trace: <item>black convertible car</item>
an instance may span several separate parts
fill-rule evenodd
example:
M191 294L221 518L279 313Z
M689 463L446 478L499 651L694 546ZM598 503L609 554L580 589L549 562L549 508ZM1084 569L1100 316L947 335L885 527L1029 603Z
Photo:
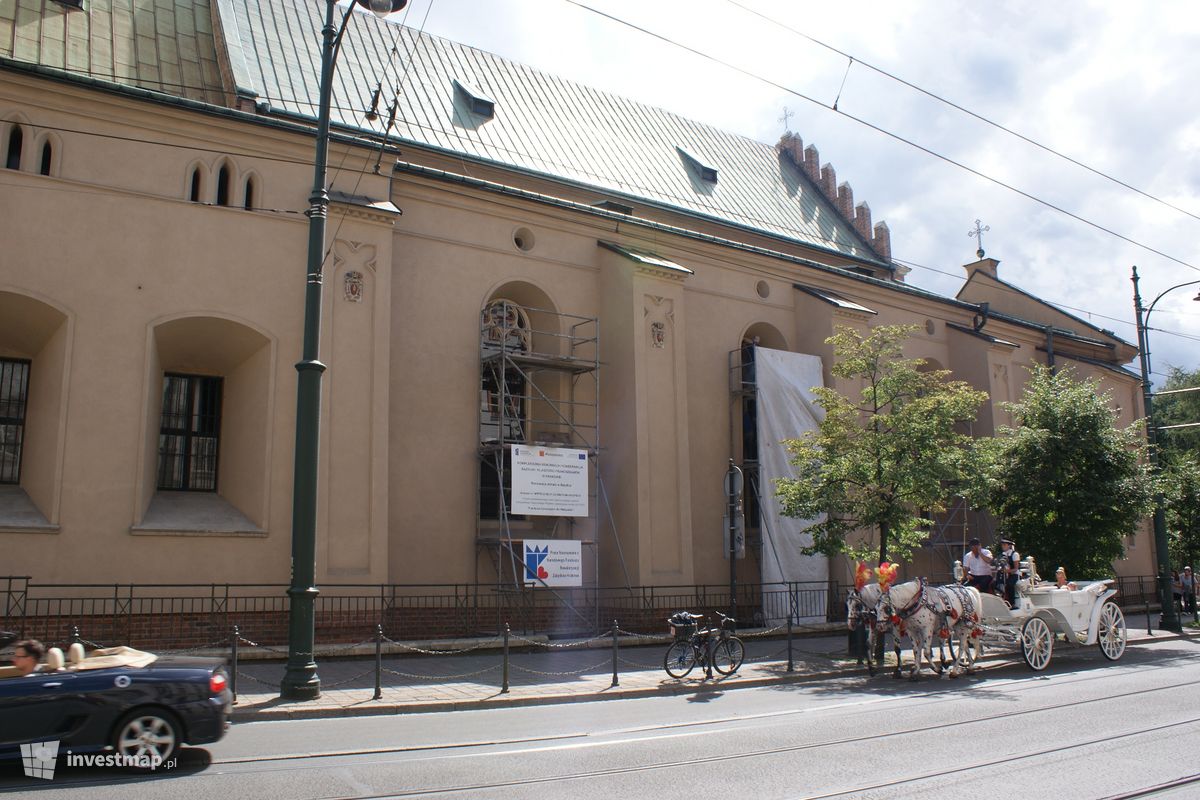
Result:
M82 645L72 645L66 658L58 648L50 648L40 671L23 676L13 667L0 666L0 758L20 758L21 743L59 741L59 753L90 753L111 749L125 766L155 766L169 761L181 744L199 745L220 740L228 727L232 698L222 660L159 656L123 647L103 649L85 653ZM15 636L0 634L0 646L10 643Z

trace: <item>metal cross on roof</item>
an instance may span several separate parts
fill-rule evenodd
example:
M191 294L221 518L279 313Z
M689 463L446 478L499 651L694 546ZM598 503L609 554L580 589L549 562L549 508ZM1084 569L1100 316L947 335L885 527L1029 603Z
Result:
M981 225L981 220L975 219L975 229L968 232L968 236L977 239L979 244L979 249L977 249L976 254L979 259L984 259L985 253L982 245L983 239L983 233L990 231L990 226Z
M786 105L783 109L783 115L777 120L784 124L785 132L790 132L789 123L789 119L794 116L794 113L789 111Z

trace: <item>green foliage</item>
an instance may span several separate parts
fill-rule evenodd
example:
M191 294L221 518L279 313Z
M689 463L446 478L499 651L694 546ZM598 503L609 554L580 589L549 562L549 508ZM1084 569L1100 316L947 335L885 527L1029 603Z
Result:
M949 378L948 370L923 370L924 360L903 358L903 342L915 330L914 326L879 326L866 337L843 327L826 342L834 346L833 376L862 382L862 390L854 400L826 387L815 389L816 401L826 412L817 429L787 443L798 478L778 480L776 490L785 515L802 518L827 517L808 529L814 540L804 553L832 555L843 553L865 560L875 555L871 541L856 546L847 540L856 530L877 532L878 560L887 560L890 545L893 557L903 559L924 539L929 521L918 516L918 510L943 511L970 455L968 435L961 433L988 395Z
M987 464L987 479L975 485L975 502L986 504L1023 554L1034 556L1045 571L1063 564L1071 577L1092 578L1111 576L1113 561L1123 556L1123 537L1132 533L1152 506L1153 482L1144 458L1144 446L1140 424L1121 430L1115 428L1116 414L1107 395L1101 394L1097 381L1077 381L1069 368L1053 374L1045 366L1035 365L1021 401L1006 405L1019 427L1002 429L995 439L979 440L980 462Z
M1200 423L1200 391L1154 397L1153 401L1154 419L1158 427L1193 423ZM1185 457L1200 458L1200 427L1165 430L1159 431L1159 440L1161 459L1166 464ZM1171 391L1189 388L1200 387L1200 369L1189 372L1172 366L1166 380L1161 387L1156 387L1156 391Z
M1200 553L1200 459L1195 456L1177 457L1166 471L1163 483L1166 517L1169 534L1169 548L1172 564L1197 566L1197 557Z

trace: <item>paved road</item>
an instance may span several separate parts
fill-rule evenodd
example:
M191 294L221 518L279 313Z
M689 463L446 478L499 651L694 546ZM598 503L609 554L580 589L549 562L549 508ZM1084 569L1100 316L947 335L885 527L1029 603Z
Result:
M1132 647L1120 662L1108 663L1091 649L1057 657L1047 671L1036 675L1017 663L995 664L976 675L955 681L928 679L914 685L882 677L845 676L816 682L605 702L412 715L250 723L235 726L226 740L205 751L191 751L179 770L150 778L115 778L99 770L68 770L41 787L11 774L0 780L0 790L40 790L38 797L123 798L131 795L174 798L285 797L289 798L366 797L541 798L565 794L574 800L733 795L756 799L828 797L887 798L975 796L979 793L1064 800L1146 796L1145 789L1171 783L1155 797L1195 797L1200 785L1200 763L1194 755L1200 738L1200 641L1174 640Z

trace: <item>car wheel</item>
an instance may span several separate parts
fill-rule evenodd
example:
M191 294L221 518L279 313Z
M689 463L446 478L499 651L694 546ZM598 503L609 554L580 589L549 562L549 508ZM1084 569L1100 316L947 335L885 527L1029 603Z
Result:
M114 729L112 745L118 756L122 757L124 765L137 769L153 769L169 760L175 753L181 743L182 728L176 717L166 710L154 708L134 709L121 717Z

